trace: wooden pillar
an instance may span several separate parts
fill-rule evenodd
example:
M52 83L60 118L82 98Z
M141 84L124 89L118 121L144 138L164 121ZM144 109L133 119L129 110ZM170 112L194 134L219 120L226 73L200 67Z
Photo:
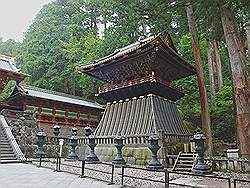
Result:
M55 106L52 110L52 124L56 124L55 113L56 113L56 109Z
M91 118L90 120L91 115L92 114L88 113L88 120L87 120L89 127L91 124Z
M25 98L22 104L22 111L25 111L27 109L26 105L26 101Z
M80 111L78 111L77 114L77 123L80 127Z
M65 114L65 125L68 125L69 121L68 123L68 109L66 109Z

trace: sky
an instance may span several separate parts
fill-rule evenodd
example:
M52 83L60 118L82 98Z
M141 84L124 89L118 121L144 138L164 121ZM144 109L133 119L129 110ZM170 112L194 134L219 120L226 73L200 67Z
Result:
M22 41L24 34L24 33L28 28L28 27L32 22L38 12L39 12L43 5L47 4L53 0L0 0L0 37L5 41L9 39L13 39L17 41Z

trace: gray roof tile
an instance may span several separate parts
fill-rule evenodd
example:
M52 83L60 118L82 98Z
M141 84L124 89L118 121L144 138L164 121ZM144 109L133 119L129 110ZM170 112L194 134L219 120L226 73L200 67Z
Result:
M120 131L122 136L134 136L147 135L152 134L154 129L158 133L161 131L166 134L185 135L189 135L189 131L184 124L180 114L177 108L175 103L161 97L151 94L144 97L135 98L128 100L118 102L108 103L105 110L104 114L96 130L95 135L99 137L113 137L117 136Z
M51 91L35 87L27 86L16 86L19 87L19 92L22 92L29 96L35 97L52 100L55 101L63 102L73 104L85 106L94 108L103 109L101 105L96 102L92 102L80 99L80 97L78 97L62 93L58 92Z

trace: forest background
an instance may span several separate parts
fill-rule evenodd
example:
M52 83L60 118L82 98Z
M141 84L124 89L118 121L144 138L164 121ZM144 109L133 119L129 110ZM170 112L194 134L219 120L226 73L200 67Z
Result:
M164 30L171 34L174 43L180 54L191 64L195 64L192 48L192 36L189 30L186 8L188 3L192 3L198 33L205 83L207 94L209 111L211 120L211 127L214 149L219 148L227 143L237 143L235 111L232 82L232 74L227 46L221 20L221 11L219 3L223 2L223 6L231 10L234 16L240 36L246 50L247 48L247 37L250 33L249 11L249 3L244 0L198 0L192 1L174 0L55 0L42 8L25 34L24 40L20 43L10 39L4 42L0 37L0 54L17 57L18 66L22 71L30 75L26 82L34 86L80 96L86 99L93 99L98 87L106 84L79 73L76 69L77 65L85 64L109 54L117 49L137 41L144 37L156 34ZM175 85L182 87L186 94L177 104L187 125L193 130L202 124L199 90L196 75L175 82ZM14 85L11 81L1 95L0 100L8 97ZM249 61L244 63L249 66Z

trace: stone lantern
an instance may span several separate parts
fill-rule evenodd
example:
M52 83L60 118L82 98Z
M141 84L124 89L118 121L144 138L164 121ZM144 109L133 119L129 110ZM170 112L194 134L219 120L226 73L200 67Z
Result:
M206 138L200 129L198 129L196 134L192 137L192 139L195 143L195 150L198 155L197 163L192 170L192 173L197 174L210 174L212 171L211 167L205 163L204 157L205 149L204 143L205 143Z
M84 128L84 132L85 136L87 136L89 141L88 145L90 149L90 154L86 157L86 161L90 161L95 162L99 161L99 158L96 156L95 152L95 148L97 144L96 144L94 135L91 134L93 133L92 130L89 126L87 126Z
M88 126L87 125L84 129L84 133L87 137L91 135L92 133L92 129Z
M45 132L44 132L42 128L41 131L40 131L36 134L37 140L37 142L38 148L35 154L36 157L39 158L45 157L46 154L43 148L44 143L45 145L46 140L46 136L47 136Z
M71 147L70 152L70 153L67 158L69 160L79 160L79 158L76 154L75 151L76 153L75 149L78 144L77 130L78 129L74 127L73 129L72 127L72 136L70 138L69 146Z
M95 152L95 148L97 144L96 144L94 135L90 135L88 136L89 142L88 146L90 147L90 154L86 157L86 161L94 161L92 162L96 161L99 161L99 159L96 155Z
M61 127L59 125L55 125L53 128L53 132L56 137L58 137L59 136Z
M114 140L115 146L117 150L117 153L115 158L112 162L113 164L118 165L125 165L126 163L126 162L123 157L122 154L122 148L124 147L123 140L124 142L124 138L120 135L120 132L118 136L116 136L116 138Z
M75 127L73 127L72 130L72 134L76 136L78 131L79 130Z
M158 143L159 139L157 135L155 133L149 137L148 142L149 140L149 145L148 147L150 150L152 154L152 158L149 162L146 168L154 170L161 169L163 169L163 167L161 163L159 161L157 157L158 149L159 151L160 147Z
M60 129L62 128L58 125L53 126L53 132L57 140L56 140L58 145L59 144L59 137L58 137L60 133ZM57 153L57 154L59 154ZM58 150L58 149L57 149ZM59 155L58 156L59 156Z

